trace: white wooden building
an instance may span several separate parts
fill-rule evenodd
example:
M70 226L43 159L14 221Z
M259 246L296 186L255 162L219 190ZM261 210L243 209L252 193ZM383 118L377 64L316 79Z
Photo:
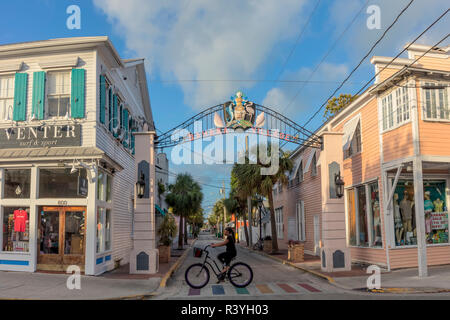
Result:
M131 132L140 132L146 122L150 131L154 127L143 59L123 60L107 37L85 37L60 39L4 45L0 46L0 220L2 227L0 242L0 270L24 271L49 270L63 271L70 265L78 265L88 275L97 275L114 268L115 263L127 264L132 250L134 194L136 175L134 156L134 137Z

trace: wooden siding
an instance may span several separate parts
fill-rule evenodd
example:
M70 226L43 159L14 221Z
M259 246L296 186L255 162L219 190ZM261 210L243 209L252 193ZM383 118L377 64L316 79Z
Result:
M412 123L407 123L397 128L383 134L383 150L384 162L389 162L394 160L408 157L413 156L414 152L414 148L412 136Z
M132 237L132 213L131 202L134 196L134 186L136 181L135 172L135 163L134 156L128 151L116 140L108 129L108 119L104 125L100 123L99 117L100 97L97 93L96 102L96 116L97 120L96 143L97 147L106 152L106 154L124 168L124 169L114 175L113 188L112 236L113 260L118 259L123 259L121 263L124 264L129 262L129 257L133 246ZM109 81L114 85L124 99L124 106L127 107L133 117L145 116L142 105L142 101L139 86L135 86L135 76L134 67L122 69L121 73L127 77L126 81L115 72L111 70L111 66L108 62L108 58L104 57L102 53L98 52L97 59L97 74L96 79L99 79L102 70L108 70L106 74Z
M420 153L423 155L450 156L450 144L448 143L450 136L450 122L444 122L424 120L424 116L425 108L424 103L423 90L419 88L416 89L419 106L419 131ZM416 81L416 86L419 87L421 81Z
M416 267L418 267L418 248L403 248L401 249L394 249L390 250L391 268L394 269ZM441 265L446 264L450 264L450 245L445 245L441 246L427 246L427 265L430 266Z
M430 56L425 56L421 58L418 62L422 68L428 69L441 70L450 71L450 58L448 55L445 59L444 56L445 55L441 55L444 58L439 58ZM415 59L419 58L422 54L422 53L419 54L414 56L414 60Z
M385 68L378 76L378 83L380 83L382 82L393 75L401 69L402 68ZM383 65L378 67L378 71L383 69L384 67Z
M283 239L279 241L279 249L287 249L289 240L296 240L294 239L290 239L288 234L289 228L288 223L290 219L296 219L296 206L298 202L303 201L304 203L305 225L305 235L306 239L304 243L305 249L308 253L313 253L315 248L314 237L314 216L319 214L319 233L322 228L321 223L321 183L320 170L317 168L317 175L312 177L312 168L313 164L311 163L309 171L304 173L303 181L298 184L291 187L284 186L282 194L278 193L274 198L274 207L276 208L283 207L283 218L284 226ZM302 152L303 159L302 164L304 170L309 157L312 152L316 152L317 149L312 148L308 148ZM300 155L292 159L295 161ZM315 159L319 159L317 155ZM319 234L319 239L322 237Z

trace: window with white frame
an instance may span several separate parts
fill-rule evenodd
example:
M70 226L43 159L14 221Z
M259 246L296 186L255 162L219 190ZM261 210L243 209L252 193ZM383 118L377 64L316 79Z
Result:
M361 126L359 122L358 124L353 135L353 137L348 147L344 152L344 159L350 158L352 156L360 152L361 152L361 147L362 143L361 140Z
M399 87L386 96L382 98L382 117L383 131L388 130L403 124L410 120L410 108L408 94L408 87Z
M295 176L296 184L298 184L303 181L304 174L303 169L303 161L301 161L299 165L299 166L296 177Z
M373 183L361 185L347 190L347 209L348 237L348 245L363 247L381 247L382 245L381 222L378 183L374 181Z
M5 120L5 121L14 119L13 118L14 92L14 76L2 76L0 79L0 120Z
M305 202L301 201L296 203L296 215L298 226L298 240L301 241L306 241L306 224L305 220L304 203Z
M426 89L423 89L424 103L424 120L450 120L450 114L448 96L448 88L440 86L436 88L431 88L438 85L437 83L425 83Z
M70 71L59 71L57 72L49 72L47 76L47 109L46 113L48 118L60 118L65 117L70 115L70 103L71 81Z
M112 181L112 177L108 174L106 172L100 171L98 175L97 186L97 197L98 201L97 214L97 222L96 251L98 253L102 253L111 250L111 222L112 218L111 216L112 208L111 197Z
M277 238L279 239L283 239L283 213L282 208L278 208L276 209L275 210L275 218L276 222Z
M316 153L314 153L312 161L311 175L313 176L317 176L317 162Z

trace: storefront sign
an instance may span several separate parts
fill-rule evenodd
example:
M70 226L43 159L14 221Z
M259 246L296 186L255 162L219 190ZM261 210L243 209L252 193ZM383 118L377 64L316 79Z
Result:
M77 146L81 146L81 124L70 124L68 125L47 125L26 127L22 126L13 127L2 129L0 131L0 149L15 148L37 148L54 147Z
M433 212L431 213L432 219L431 228L434 230L439 230L446 229L448 224L448 213L446 212Z

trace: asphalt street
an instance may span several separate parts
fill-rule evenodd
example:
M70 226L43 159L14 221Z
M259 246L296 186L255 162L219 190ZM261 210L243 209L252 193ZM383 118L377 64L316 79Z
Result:
M158 296L152 299L189 300L315 300L329 299L350 300L397 299L450 299L450 294L429 294L425 295L409 294L380 294L345 290L311 274L280 263L257 253L237 247L238 253L235 262L241 261L247 263L253 269L254 277L252 283L245 289L237 289L228 281L218 284L214 273L210 270L211 277L208 285L199 290L191 289L185 281L185 271L192 264L202 262L204 257L200 258L195 258L191 249L186 259L169 281L167 287L160 291ZM202 233L194 246L202 248L209 244L219 242L215 237L209 234ZM224 251L224 247L209 249L213 257Z

